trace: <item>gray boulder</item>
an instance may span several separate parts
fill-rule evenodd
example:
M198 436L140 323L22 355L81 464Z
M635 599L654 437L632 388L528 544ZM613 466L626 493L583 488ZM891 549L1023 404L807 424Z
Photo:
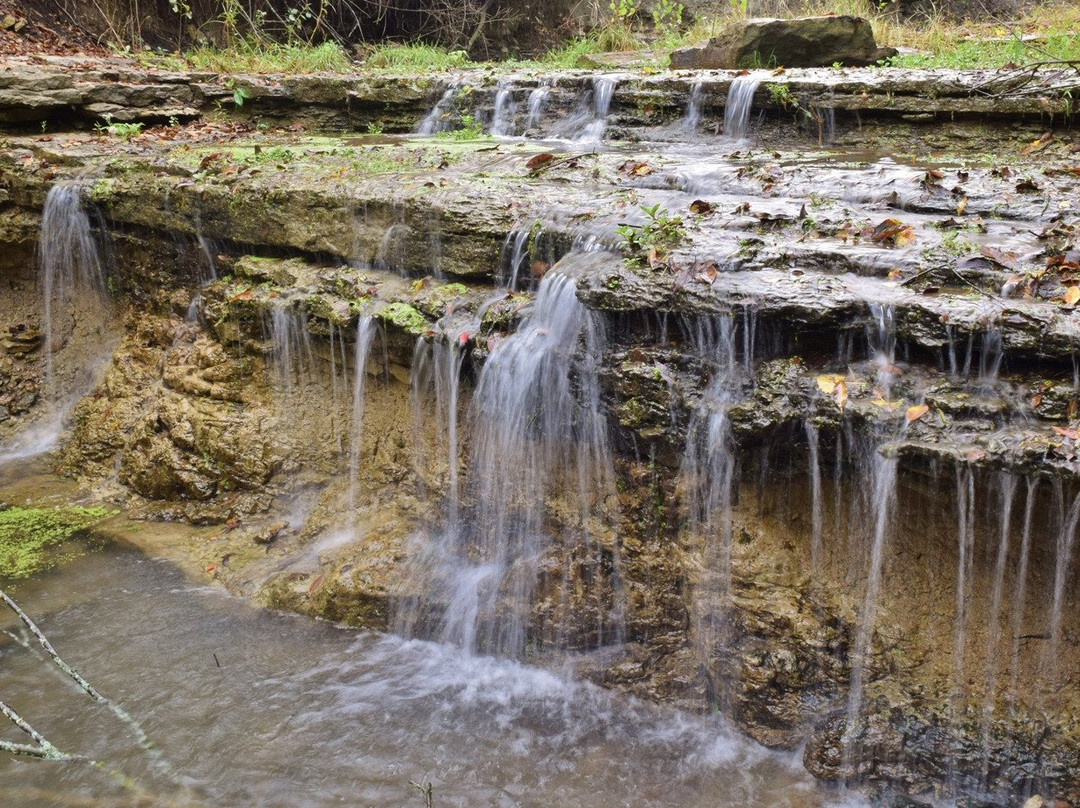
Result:
M877 46L871 25L866 19L848 15L806 17L791 19L750 19L733 23L720 35L704 43L676 51L672 54L670 66L674 69L735 69L755 67L813 67L830 66L837 63L847 66L865 66L895 55L896 49Z

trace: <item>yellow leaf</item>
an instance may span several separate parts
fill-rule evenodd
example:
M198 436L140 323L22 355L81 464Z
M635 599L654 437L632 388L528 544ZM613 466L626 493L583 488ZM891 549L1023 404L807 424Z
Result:
M968 197L964 196L957 206L956 211L956 215L963 215L968 203Z
M1064 297L1065 305L1074 306L1080 301L1080 286L1071 286L1067 288Z
M925 404L910 406L906 411L906 420L910 423L924 416L929 410L929 406Z
M826 395L831 395L839 383L843 382L844 377L837 374L827 374L816 377L816 379L819 389Z

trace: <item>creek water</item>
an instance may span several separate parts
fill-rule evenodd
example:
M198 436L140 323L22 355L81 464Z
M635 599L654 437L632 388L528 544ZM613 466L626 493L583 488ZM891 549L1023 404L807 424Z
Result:
M67 806L392 806L423 805L423 796L409 782L433 783L435 806L732 806L756 803L774 806L826 806L852 799L818 789L792 758L771 753L733 734L718 718L679 714L518 663L468 655L454 647L341 628L329 623L258 609L209 587L193 585L175 567L112 547L21 585L15 594L61 654L105 694L122 704L156 743L169 771L161 771L136 744L128 728L89 700L41 657L0 634L0 689L4 699L60 748L94 757L106 766L0 758L0 804L28 808ZM132 777L144 792L122 787L108 769ZM4 614L2 627L15 631L15 616Z

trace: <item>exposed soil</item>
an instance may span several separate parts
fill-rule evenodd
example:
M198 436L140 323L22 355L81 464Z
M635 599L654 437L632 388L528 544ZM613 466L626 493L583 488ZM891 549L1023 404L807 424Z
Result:
M104 56L110 53L96 38L59 12L42 10L39 3L22 0L0 0L0 20L5 25L0 31L0 56L25 56L29 55Z

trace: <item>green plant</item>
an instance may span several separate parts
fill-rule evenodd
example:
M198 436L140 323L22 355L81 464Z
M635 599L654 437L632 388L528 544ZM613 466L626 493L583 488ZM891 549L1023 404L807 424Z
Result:
M655 28L666 36L672 34L682 25L683 15L685 8L683 4L674 0L657 0L651 13Z
M372 121L367 123L366 130L367 134L372 135L382 135L384 131L382 123L378 121Z
M130 140L134 137L140 134L144 127L144 123L134 122L130 123L114 122L111 115L104 115L104 122L99 122L94 125L94 131L100 134L104 134L121 138L125 140Z
M231 91L234 105L238 108L242 107L247 99L251 97L249 91L244 87L236 83L235 79L230 78L226 80L224 87Z
M645 214L647 221L642 225L621 224L616 231L623 239L621 246L634 259L641 259L654 249L659 256L669 249L679 244L687 235L681 218L669 216L669 212L658 203L652 206L641 206L640 210Z
M439 139L460 141L473 140L477 140L483 136L483 124L470 114L464 114L460 116L461 126L457 129L449 130L437 133L434 137Z
M609 8L612 14L612 22L618 22L629 23L636 15L638 11L637 0L612 0L609 4Z

